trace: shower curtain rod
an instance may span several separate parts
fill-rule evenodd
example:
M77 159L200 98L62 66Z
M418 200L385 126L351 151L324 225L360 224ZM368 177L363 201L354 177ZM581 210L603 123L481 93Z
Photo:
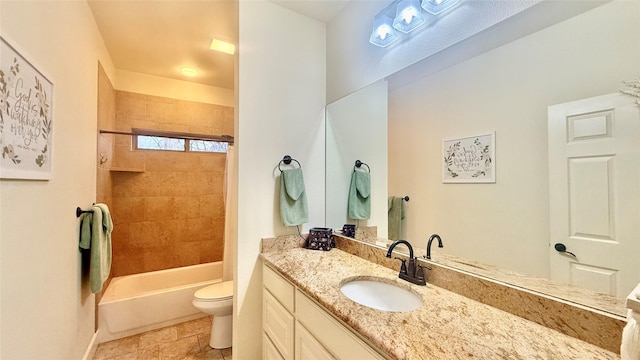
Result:
M189 140L208 140L220 142L226 142L233 146L234 142L234 137L229 135L220 135L198 134L154 130L132 129L132 132L114 131L100 129L99 134L112 134L119 135L138 136L136 135L165 137Z

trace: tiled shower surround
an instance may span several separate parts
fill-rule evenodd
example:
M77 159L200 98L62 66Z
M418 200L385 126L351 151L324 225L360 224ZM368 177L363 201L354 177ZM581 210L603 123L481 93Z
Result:
M100 134L98 148L108 160L98 168L98 201L106 203L110 206L114 223L112 238L113 251L111 276L121 276L222 260L225 211L223 190L226 154L215 153L133 150L132 136L124 135ZM229 107L160 97L109 89L101 78L100 85L102 102L99 107L99 129L127 132L137 129L199 134L234 135L233 107Z

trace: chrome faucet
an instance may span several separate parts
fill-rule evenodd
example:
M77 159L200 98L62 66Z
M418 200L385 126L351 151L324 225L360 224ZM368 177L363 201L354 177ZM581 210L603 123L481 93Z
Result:
M401 267L399 274L399 278L410 282L419 285L426 285L426 283L423 270L423 266L417 264L417 258L414 258L413 248L409 242L405 240L398 240L393 242L390 246L386 256L387 258L391 258L392 252L395 247L399 244L405 244L409 250L409 262L407 267L406 263L406 259L396 258L402 262Z
M433 240L436 239L438 240L438 246L439 248L443 248L443 244L441 239L439 235L438 234L434 234L430 236L428 240L426 250L426 255L423 257L426 259L431 259L431 245Z

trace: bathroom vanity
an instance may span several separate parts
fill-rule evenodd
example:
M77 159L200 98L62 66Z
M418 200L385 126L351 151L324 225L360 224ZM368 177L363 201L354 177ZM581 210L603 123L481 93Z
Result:
M355 334L342 324L296 286L288 281L268 266L264 264L263 271L263 358L268 359L333 359L333 352L338 358L377 359L385 359L378 352L364 342Z
M620 359L617 354L492 307L430 284L420 286L398 279L398 272L337 249L326 252L295 247L262 253L264 286L263 295L263 354L266 359L442 359L474 358L483 359L507 358L512 359ZM345 296L340 289L344 282L355 277L379 278L409 289L421 297L424 303L416 310L401 312L381 311L356 303Z

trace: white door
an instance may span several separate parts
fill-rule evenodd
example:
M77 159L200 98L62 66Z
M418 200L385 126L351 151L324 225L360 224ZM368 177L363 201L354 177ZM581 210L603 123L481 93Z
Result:
M624 298L640 281L640 110L630 97L620 94L611 94L552 106L548 108L549 169L550 189L550 249L551 279ZM566 252L560 252L564 247Z

